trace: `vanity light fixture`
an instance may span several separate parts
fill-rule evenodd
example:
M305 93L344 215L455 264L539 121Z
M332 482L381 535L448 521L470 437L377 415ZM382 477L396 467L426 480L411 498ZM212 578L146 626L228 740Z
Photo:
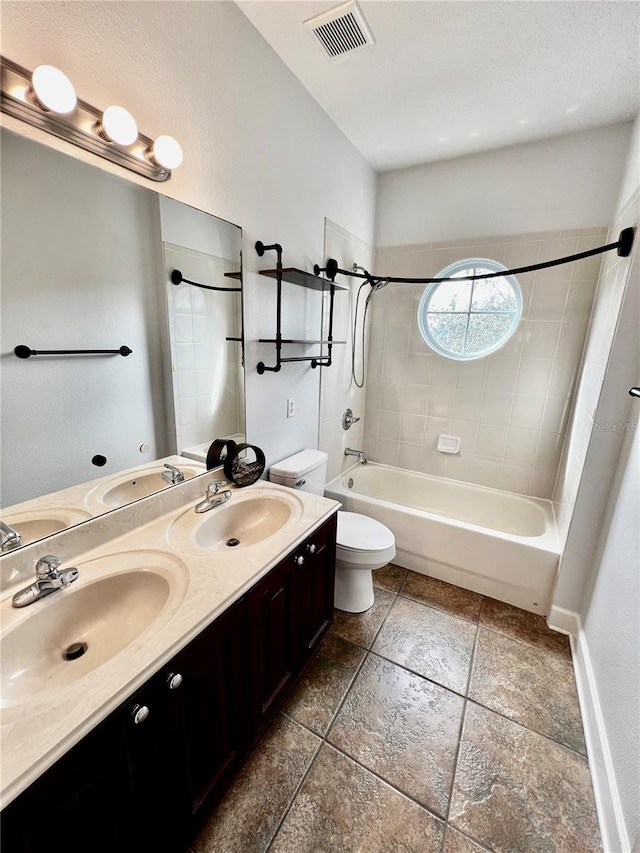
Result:
M154 181L162 182L171 178L171 171L182 163L182 149L176 140L167 135L161 135L154 140L140 133L136 122L132 115L121 106L113 105L102 111L79 99L71 82L63 72L50 65L39 65L33 73L1 56L1 111Z
M68 114L73 112L77 104L77 98L74 87L68 77L58 69L50 65L41 65L36 68L31 77L31 85L29 91L30 96L35 105L46 111L50 111L60 114Z
M170 169L176 168L181 165L183 156L181 147L177 141L172 137L168 135L161 135L156 139L148 153L149 159L158 165Z
M96 123L96 130L105 140L124 146L132 145L138 139L138 127L136 122L132 115L124 108L116 105L108 106L104 112L101 120Z

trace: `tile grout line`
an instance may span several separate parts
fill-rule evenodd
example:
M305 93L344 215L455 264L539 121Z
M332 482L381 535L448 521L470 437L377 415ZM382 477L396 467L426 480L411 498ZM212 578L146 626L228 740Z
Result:
M475 660L479 631L479 620L476 626L476 630L470 663L464 702L458 735L458 739L452 777L451 785L445 815L446 824L449 825L449 820L453 795L458 768L462 738L466 716L467 708L469 700L468 696ZM481 613L484 603L484 597L480 610Z
M475 622L445 610L402 595L401 591L409 577L408 571L397 592L384 587L376 587L392 594L393 600L367 648L341 636L341 638L365 652L363 658L356 670L323 735L317 733L285 712L280 712L321 740L279 823L265 849L265 853L270 850L314 765L323 745L327 745L401 795L441 823L444 830L439 853L443 853L446 839L455 782L458 769L462 739L467 709L470 702L556 744L584 759L584 755L576 750L526 726L470 698L469 694L481 627L491 632L515 641L526 646L561 657L561 654L512 637L481 624L480 621L487 596L483 596L477 618ZM463 708L461 716L453 775L445 815L441 817L392 783L328 740L328 736L353 687L369 655L374 655L463 699ZM475 624L476 628L468 676L464 695L457 692L373 651L372 647L395 605L398 597L447 613L467 623ZM466 836L475 843L479 843L470 836Z
M321 739L313 755L311 760L294 792L286 808L273 833L264 848L264 853L268 853L274 842L291 810L304 783L309 775L317 757L324 743L323 739ZM295 720L293 722L298 723Z
M303 723L300 722L283 711L280 712L289 719L306 729L320 739L320 742L290 801L282 817L268 843L264 849L264 853L268 853L281 829L295 802L304 784L310 773L323 745L328 745L335 748L326 738L335 720L346 700L358 675L363 667L371 648L364 648L356 643L351 643L355 646L361 649L364 653L362 660L358 666L356 671L351 679L342 699L339 703L323 735L319 735ZM384 623L388 614L393 606L392 602L378 630L371 641L372 645L378 632ZM390 593L394 596L394 601L397 597L397 593ZM353 761L354 759L349 756L345 756ZM353 762L361 766L359 762ZM345 640L347 643L352 641Z

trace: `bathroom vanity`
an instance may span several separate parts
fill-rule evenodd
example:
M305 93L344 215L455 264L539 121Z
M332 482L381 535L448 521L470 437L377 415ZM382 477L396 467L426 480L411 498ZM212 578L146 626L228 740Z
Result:
M20 551L22 565L30 555L55 552L55 538L74 536L82 544L90 535L103 542L73 559L81 574L75 589L62 590L19 611L8 609L15 584L3 595L4 641L25 631L46 628L46 613L62 612L62 601L110 579L163 573L169 588L163 605L137 637L134 630L130 643L93 669L79 659L53 665L50 680L35 677L34 692L3 675L3 798L8 804L2 813L3 851L35 851L182 851L186 846L312 658L333 619L336 521L337 503L318 496L291 494L291 490L266 483L234 491L229 502L202 515L194 513L194 496L201 496L214 471L170 489L171 494L155 495ZM117 614L114 632L122 636L129 620L126 607ZM119 592L105 603L102 617L118 605ZM156 594L150 586L142 586L142 600L148 604ZM125 524L130 530L114 540L110 533ZM241 543L236 547L225 544L234 530ZM138 527L134 521L155 513L160 514ZM69 558L77 545L66 546L65 565ZM92 627L88 628L88 654L92 650ZM79 597L82 607L99 606ZM79 664L77 679L67 675ZM176 505L166 513L168 499Z

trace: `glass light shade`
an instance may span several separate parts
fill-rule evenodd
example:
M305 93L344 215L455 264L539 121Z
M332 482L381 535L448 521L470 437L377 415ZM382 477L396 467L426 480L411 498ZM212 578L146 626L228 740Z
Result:
M121 145L130 145L138 138L138 127L136 122L132 115L123 107L112 105L107 108L104 112L100 123L102 132L109 140Z
M160 135L154 142L150 152L151 159L159 165L167 169L173 169L178 167L182 162L183 157L181 148L179 144L173 137L166 135Z
M41 65L36 68L32 75L32 89L39 105L45 109L60 114L69 114L76 108L77 99L74 87L66 75L58 69L49 65Z

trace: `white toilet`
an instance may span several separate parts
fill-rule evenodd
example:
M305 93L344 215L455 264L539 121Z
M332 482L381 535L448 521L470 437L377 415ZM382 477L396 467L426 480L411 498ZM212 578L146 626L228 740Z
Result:
M335 607L355 614L368 610L374 603L372 571L385 565L395 557L396 552L394 535L385 525L369 517L356 513L338 511L335 592ZM272 482L320 495L324 493L328 456L324 451L308 449L295 454L271 466L269 478Z

